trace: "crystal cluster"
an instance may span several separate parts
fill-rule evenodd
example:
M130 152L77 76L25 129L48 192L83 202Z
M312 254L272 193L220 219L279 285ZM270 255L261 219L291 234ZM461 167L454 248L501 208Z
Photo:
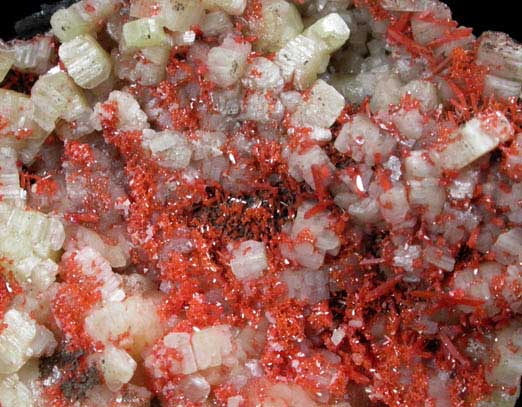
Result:
M519 392L522 364L522 46L503 33L487 32L476 38L471 29L457 25L445 3L434 0L81 0L53 14L50 32L27 41L0 42L0 388L0 407L346 407L399 406L409 407L514 406Z

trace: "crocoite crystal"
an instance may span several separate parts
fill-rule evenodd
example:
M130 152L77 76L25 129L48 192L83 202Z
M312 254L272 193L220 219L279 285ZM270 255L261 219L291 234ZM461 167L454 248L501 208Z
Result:
M471 29L458 26L444 2L432 0L81 0L51 17L52 32L27 41L0 42L0 324L0 407L371 407L458 407L515 406L522 371L522 68L522 46L503 33L487 32L476 38Z

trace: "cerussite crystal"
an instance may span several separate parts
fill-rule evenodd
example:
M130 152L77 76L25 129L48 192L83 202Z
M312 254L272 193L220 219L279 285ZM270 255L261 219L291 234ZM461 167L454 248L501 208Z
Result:
M52 32L27 41L0 42L0 214L0 405L4 407L180 406L187 407L462 407L515 406L522 370L522 78L522 46L503 33L487 32L478 37L452 19L450 9L439 0L82 0L56 12L51 20Z

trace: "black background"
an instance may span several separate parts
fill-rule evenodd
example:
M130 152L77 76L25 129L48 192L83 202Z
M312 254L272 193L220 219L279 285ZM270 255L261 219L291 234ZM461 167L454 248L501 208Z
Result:
M474 28L476 35L487 29L506 32L520 41L522 41L522 24L519 15L517 4L519 4L519 0L492 0L488 1L462 0L447 0L446 2L452 9L454 13L454 18L463 25ZM39 11L42 1L34 0L5 0L1 2L5 9L2 13L0 28L0 37L4 39L9 39L14 37L14 23L24 17L35 12ZM44 1L48 3L55 3L58 1L48 0Z
M486 30L492 30L505 32L509 34L514 38L522 42L522 19L519 18L519 13L518 0L492 0L488 1L462 0L446 0L445 2L451 7L454 19L462 25L474 28L474 33L477 35ZM5 0L1 2L4 7L0 21L0 38L7 40L15 37L14 26L16 22L25 17L40 10L41 0ZM57 3L59 1L48 0L44 1L49 4ZM516 405L522 407L522 401L519 401Z

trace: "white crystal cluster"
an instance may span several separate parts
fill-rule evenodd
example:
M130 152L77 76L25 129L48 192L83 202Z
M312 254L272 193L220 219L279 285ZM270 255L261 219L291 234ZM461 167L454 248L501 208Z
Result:
M165 406L288 407L340 407L380 405L394 396L386 393L390 375L406 390L421 372L427 383L426 405L450 407L454 377L436 363L424 363L420 373L406 363L391 374L368 366L390 354L402 357L401 349L392 349L407 318L420 343L438 343L453 364L480 363L487 367L483 378L492 390L477 407L513 405L522 372L522 182L522 139L516 102L522 91L522 46L503 34L489 31L476 40L471 31L453 24L450 10L438 0L383 0L377 3L392 19L375 18L372 9L349 0L81 0L53 14L50 32L28 40L0 41L0 157L0 407L49 407L49 394L56 391L73 407L113 406L146 407L161 399ZM256 223L248 235L240 226L219 223L221 213L205 212L218 195L208 192L217 185L229 195L225 211L252 198L250 210L261 210L269 204L255 195L286 183L301 192L283 204L288 214L271 236L255 237ZM448 68L459 49L484 71L484 95L513 105L492 104L482 112L458 90L466 81L452 80ZM206 215L222 233L244 234L227 242L202 242L209 225L198 223ZM383 300L398 285L407 285L415 310L402 309L399 296L393 306ZM484 323L479 334L457 346L450 341L462 334L460 320ZM179 203L192 199L196 209L190 227L174 221L185 209ZM248 165L254 156L274 172L262 185L258 181L260 170ZM36 78L30 90L10 90L17 75ZM212 255L200 256L197 246L219 247ZM452 306L431 311L424 299ZM396 31L402 17L411 28L407 33ZM362 312L371 301L378 302L375 314ZM336 319L330 311L335 304L345 313ZM191 299L178 305L179 298L192 288ZM463 261L466 247L478 256ZM304 310L301 315L284 314L295 307ZM390 348L375 357L373 346ZM142 206L136 187L150 202ZM277 146L264 157L260 148ZM182 310L171 316L169 306Z

